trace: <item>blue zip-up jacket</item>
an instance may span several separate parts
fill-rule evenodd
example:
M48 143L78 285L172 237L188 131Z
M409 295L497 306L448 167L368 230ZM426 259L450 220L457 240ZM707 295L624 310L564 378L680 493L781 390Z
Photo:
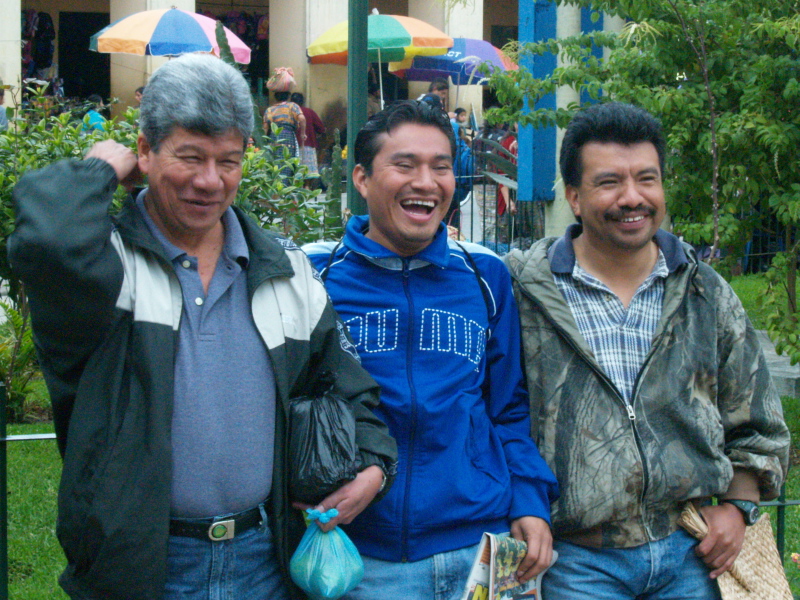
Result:
M313 244L303 247L323 277L336 309L348 326L363 365L380 384L382 404L374 410L385 421L398 444L399 460L396 482L385 498L364 511L346 530L363 554L387 561L413 561L478 543L484 531L496 533L507 531L512 520L527 515L549 520L549 503L557 497L557 483L530 436L529 404L521 364L518 314L507 269L494 253L476 244L464 244L477 267L481 283L463 249L448 239L443 225L432 243L416 256L403 258L364 236L368 217L355 217L350 220L342 243Z

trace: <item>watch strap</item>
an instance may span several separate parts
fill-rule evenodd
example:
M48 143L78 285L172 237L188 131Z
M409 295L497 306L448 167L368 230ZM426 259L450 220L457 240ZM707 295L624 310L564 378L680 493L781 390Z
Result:
M758 504L749 500L733 499L721 499L718 503L728 503L734 505L742 514L747 525L753 525L758 519L760 513Z

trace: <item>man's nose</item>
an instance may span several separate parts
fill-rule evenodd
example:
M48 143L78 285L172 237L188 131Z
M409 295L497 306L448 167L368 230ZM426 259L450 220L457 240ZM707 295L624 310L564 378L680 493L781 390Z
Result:
M417 173L412 183L412 185L418 189L427 190L431 190L436 189L437 185L434 172L431 167L424 165L417 170Z
M201 164L195 176L193 182L195 186L206 191L216 191L223 186L220 169L214 160L208 160Z
M625 182L619 201L619 205L632 206L637 206L641 204L645 198L636 181L632 179L630 179Z

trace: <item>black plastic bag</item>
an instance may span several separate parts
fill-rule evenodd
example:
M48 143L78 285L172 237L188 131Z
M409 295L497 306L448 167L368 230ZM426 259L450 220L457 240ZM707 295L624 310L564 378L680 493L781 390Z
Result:
M332 392L330 387L318 396L305 396L292 399L290 405L290 435L289 446L291 470L290 479L290 495L293 500L315 505L346 483L354 479L357 474L358 460L355 433L356 427L353 412L345 400Z

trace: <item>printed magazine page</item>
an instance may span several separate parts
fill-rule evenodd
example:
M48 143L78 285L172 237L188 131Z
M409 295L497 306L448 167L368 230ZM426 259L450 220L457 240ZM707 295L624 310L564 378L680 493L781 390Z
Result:
M461 600L541 600L541 582L544 571L534 579L520 585L515 576L516 571L527 550L526 544L511 537L507 533L498 535L484 533ZM557 560L558 556L554 550L553 555L553 563Z

